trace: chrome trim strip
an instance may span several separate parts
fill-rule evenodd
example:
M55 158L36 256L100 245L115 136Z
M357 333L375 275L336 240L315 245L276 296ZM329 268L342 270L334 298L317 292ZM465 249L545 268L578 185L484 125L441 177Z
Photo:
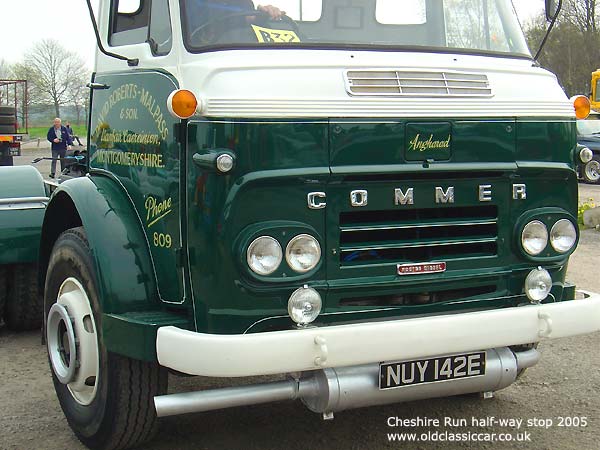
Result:
M478 239L466 241L456 241L438 242L434 242L418 244L395 244L387 246L368 247L356 248L343 248L342 246L341 252L365 251L372 250L385 250L390 249L413 248L456 245L476 244L493 242L497 242L497 238L485 239Z
M340 227L340 232L353 232L368 231L391 230L422 228L448 227L453 226L466 226L489 225L497 224L497 220L487 220L489 221L475 222L461 222L459 221L455 222L437 223L425 224L403 225L393 226L387 225L363 227L356 227L350 228Z
M437 117L444 118L461 119L486 117L492 119L522 118L527 119L532 117L549 118L561 122L567 118L575 119L573 107L569 102L543 101L534 102L517 100L510 101L484 98L461 98L453 97L429 98L421 96L421 98L372 96L350 96L343 100L335 98L295 98L291 97L274 99L247 99L210 97L206 99L204 113L205 117L234 118L270 118L279 119L283 116L293 117L298 120L346 117L356 118L365 117L370 119L389 118L399 119L406 118L430 118L433 110ZM533 123L541 120L532 120Z
M49 197L24 197L22 198L10 198L0 199L0 211L15 210L44 209L45 209L49 201Z
M318 317L327 316L334 316L369 313L374 313L392 311L399 311L403 306L384 306L373 306L375 307L357 310L341 311L322 313ZM242 334L249 334L251 329L263 322L283 318L289 318L289 315L277 315L260 319L250 325ZM388 317L383 317L364 319L358 319L353 323L361 323L384 322L399 319L393 315ZM514 299L520 298L527 299L526 294L515 294L482 299L488 301L492 301ZM439 304L447 305L450 304L463 304L481 302L482 298L476 298L463 300L459 299L446 302L440 302ZM411 314L399 317L403 319L409 319L421 317L431 317L439 315L448 314L447 312L441 312L429 314ZM466 311L458 311L456 314L464 313Z
M44 184L50 186L54 188L56 188L60 185L56 182L48 180L44 180Z

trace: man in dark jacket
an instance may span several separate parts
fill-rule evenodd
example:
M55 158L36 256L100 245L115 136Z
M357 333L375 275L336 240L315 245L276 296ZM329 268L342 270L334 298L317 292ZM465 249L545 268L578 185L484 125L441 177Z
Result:
M74 132L74 131L71 126L69 121L67 121L65 125L65 126L73 144L73 146L76 139L77 141L79 146L83 146L79 137L80 136L75 135Z
M56 163L56 159L60 158L61 173L65 166L64 159L67 151L73 143L67 129L63 126L60 118L55 118L53 126L49 128L47 135L47 139L51 144L52 158L50 178L55 178Z

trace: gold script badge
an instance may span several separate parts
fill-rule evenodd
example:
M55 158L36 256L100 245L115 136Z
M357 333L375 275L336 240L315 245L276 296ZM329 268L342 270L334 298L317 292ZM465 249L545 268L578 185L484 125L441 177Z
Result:
M154 196L148 196L145 202L145 206L147 213L147 217L146 219L148 229L172 212L172 200L170 197L162 201L158 201Z
M434 135L431 133L428 139L422 139L420 133L417 133L413 140L409 141L409 150L423 152L432 149L449 149L451 139L451 135L448 135L447 139L439 140L434 140Z

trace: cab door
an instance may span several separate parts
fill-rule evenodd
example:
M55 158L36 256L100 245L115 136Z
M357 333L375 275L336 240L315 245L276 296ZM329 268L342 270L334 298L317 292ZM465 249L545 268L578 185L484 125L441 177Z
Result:
M95 85L103 88L93 90L89 149L91 174L109 175L127 191L146 235L152 257L161 301L171 303L184 303L185 291L180 256L183 245L180 227L181 206L180 195L180 161L179 146L174 136L176 120L168 112L166 106L167 97L177 86L176 79L162 72L141 70L120 73L100 74L95 77Z

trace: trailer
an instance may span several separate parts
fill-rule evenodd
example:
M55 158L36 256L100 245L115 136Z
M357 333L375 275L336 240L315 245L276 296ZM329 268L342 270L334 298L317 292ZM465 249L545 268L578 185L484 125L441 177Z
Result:
M13 156L21 156L21 144L24 138L28 133L27 80L16 80L0 79L0 166L13 166Z

